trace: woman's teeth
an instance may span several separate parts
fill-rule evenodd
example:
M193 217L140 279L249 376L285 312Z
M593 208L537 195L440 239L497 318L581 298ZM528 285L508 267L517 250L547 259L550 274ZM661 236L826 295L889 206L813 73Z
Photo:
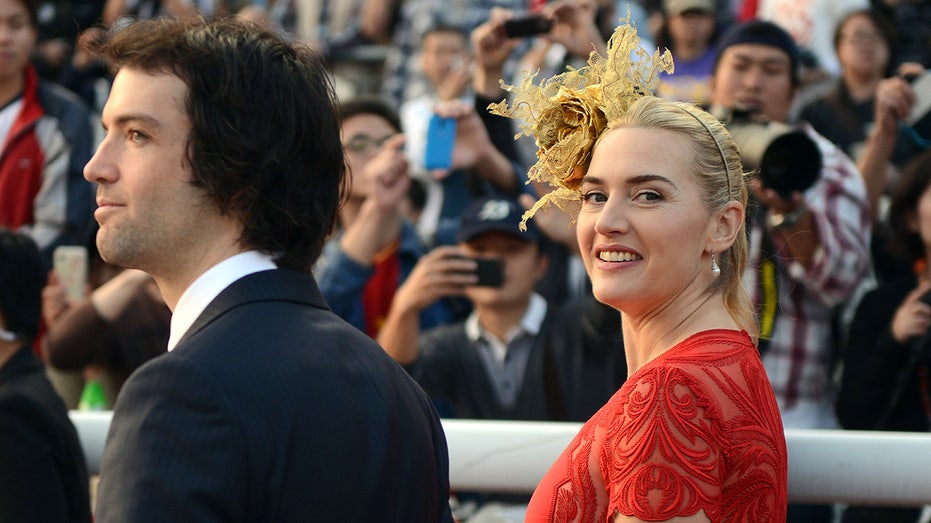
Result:
M599 258L604 261L613 262L625 262L643 259L641 256L628 252L604 251L599 254Z

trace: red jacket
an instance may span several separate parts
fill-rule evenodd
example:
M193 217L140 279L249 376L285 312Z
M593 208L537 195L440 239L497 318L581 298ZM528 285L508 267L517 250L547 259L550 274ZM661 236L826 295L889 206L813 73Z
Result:
M74 94L57 85L41 82L31 64L26 69L21 109L9 131L0 153L0 226L16 229L24 229L47 255L59 244L82 244L93 213L93 185L83 179L83 167L93 154L94 136L91 124L93 117L84 103Z

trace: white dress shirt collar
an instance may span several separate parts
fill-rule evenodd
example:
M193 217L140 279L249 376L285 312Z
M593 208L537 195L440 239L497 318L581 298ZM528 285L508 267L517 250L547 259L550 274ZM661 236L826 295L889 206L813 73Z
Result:
M173 350L177 344L192 325L213 299L234 282L249 274L277 268L271 257L256 251L246 251L226 259L210 268L195 280L183 293L177 303L171 319L170 336L167 347L169 351Z

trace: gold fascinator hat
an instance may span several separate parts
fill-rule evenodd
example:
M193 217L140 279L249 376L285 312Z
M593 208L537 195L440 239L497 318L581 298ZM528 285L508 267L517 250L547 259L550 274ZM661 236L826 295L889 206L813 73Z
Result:
M509 107L506 100L488 106L490 113L520 120L520 130L515 139L522 135L533 136L538 147L537 161L528 172L529 182L544 182L554 188L524 213L520 227L524 231L526 220L550 202L566 212L568 203L578 201L581 180L588 168L596 141L608 124L626 112L630 105L640 97L653 92L659 80L660 72L673 72L672 54L667 50L661 53L658 49L651 56L641 46L635 27L628 19L622 20L607 43L607 58L592 50L586 66L578 69L573 68L535 84L537 73L528 73L518 87L501 83L504 89L514 95Z

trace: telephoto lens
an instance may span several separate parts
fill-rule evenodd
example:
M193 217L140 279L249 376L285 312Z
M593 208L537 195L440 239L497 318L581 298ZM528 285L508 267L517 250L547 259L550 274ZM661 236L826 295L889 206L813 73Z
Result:
M791 199L791 194L796 191L803 192L812 186L818 180L822 166L822 156L815 142L802 130L782 123L769 120L748 111L713 108L711 112L720 119L732 136L739 149L744 168L748 170L758 170L759 177L765 186L776 191L784 199Z

